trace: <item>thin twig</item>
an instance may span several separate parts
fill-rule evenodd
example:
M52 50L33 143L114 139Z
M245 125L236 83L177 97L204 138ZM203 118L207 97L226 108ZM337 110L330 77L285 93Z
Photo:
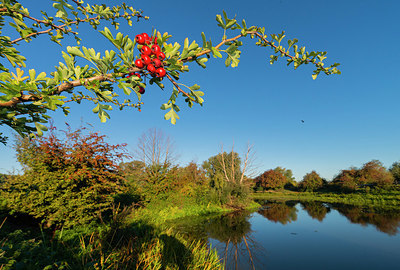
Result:
M71 30L65 29L66 24L61 25L57 26L57 25L50 24L52 27L46 30L45 30L38 32L32 33L23 38L18 38L10 42L12 44L16 43L22 40L28 39L28 38L42 34L48 33L56 28L66 33L68 33L79 34L76 32ZM90 18L84 19L78 19L74 21L69 22L68 25L74 25L83 22L87 22L98 19L100 18L99 14L98 16ZM120 17L135 16L139 18L143 16L136 14L123 14L125 15L120 15ZM49 24L46 22L42 22L47 24ZM33 18L32 18L32 19L36 20Z
M238 36L228 39L223 40L223 41L216 46L214 47L217 49L218 49L223 45L226 43L237 40L238 39L244 36L242 35L238 35ZM207 54L211 52L211 50L206 50L202 52L197 54L197 55L190 57L187 58L182 60L182 62L186 62L194 59L195 58L199 57L205 54Z
M76 0L72 0L77 6L81 7L84 11L88 13L88 12L84 6Z
M0 226L0 230L1 229L7 219L7 217L5 217L5 218Z
M196 100L188 94L180 88L180 87L172 78L169 74L166 74L166 76L173 84L178 90L180 92L186 96L193 101Z

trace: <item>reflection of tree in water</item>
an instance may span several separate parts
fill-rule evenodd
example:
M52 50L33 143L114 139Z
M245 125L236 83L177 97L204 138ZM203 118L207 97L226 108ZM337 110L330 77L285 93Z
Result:
M256 269L255 265L259 263L256 258L259 256L263 256L263 248L252 238L251 223L248 221L249 213L241 212L236 212L211 220L206 224L205 229L210 237L217 240L222 243L223 247L221 249L220 256L224 260L226 269L239 269L246 263L242 260L248 260L249 264L243 269Z
M259 214L263 216L269 220L274 222L276 223L278 222L284 225L293 221L297 221L297 209L295 208L295 204L291 204L290 202L280 203L274 202L272 203L265 203L262 208L258 211Z
M300 202L301 205L303 209L307 212L309 216L322 222L326 215L326 214L330 212L330 208L327 207L323 204L325 203L312 201L310 202Z
M334 205L333 208L343 215L348 218L350 222L360 224L364 226L371 224L373 225L380 231L390 235L396 235L400 226L400 213L398 212L381 210L372 208L364 208L360 206L342 205Z

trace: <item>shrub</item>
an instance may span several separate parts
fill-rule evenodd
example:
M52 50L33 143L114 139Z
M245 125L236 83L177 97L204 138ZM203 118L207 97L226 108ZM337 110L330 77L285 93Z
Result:
M56 129L52 127L49 136L32 140L20 139L16 142L17 157L24 170L24 174L19 177L10 178L4 185L2 195L6 199L8 208L14 213L24 213L39 219L48 226L63 226L68 227L79 224L86 224L98 219L100 215L111 209L114 195L123 191L123 179L118 173L118 167L116 162L125 156L124 145L110 145L104 141L105 137L97 133L83 134L84 127L73 132L65 130L65 135L62 139L56 136Z
M341 189L345 191L354 191L361 187L366 186L377 186L381 188L386 188L390 186L394 183L394 177L392 173L387 170L383 166L381 162L377 160L372 160L372 161L365 163L361 169L353 168L348 169L350 170L343 170L333 179L333 184L337 186Z
M256 183L256 187L261 187L264 189L274 189L283 188L286 183L287 183L287 179L280 171L276 170L268 170L259 176L255 178Z
M352 168L348 170L343 170L336 176L332 182L333 185L338 187L339 188L344 191L354 191L357 189L358 183L359 174L359 170Z
M361 177L364 181L363 180L364 183L377 185L379 187L387 187L393 184L394 180L394 178L392 174L388 171L386 169L379 160L372 160L372 161L365 163L360 171Z
M322 187L324 184L324 180L314 171L312 171L312 172L305 175L303 179L299 184L299 188L305 190L309 191L313 191L317 189Z

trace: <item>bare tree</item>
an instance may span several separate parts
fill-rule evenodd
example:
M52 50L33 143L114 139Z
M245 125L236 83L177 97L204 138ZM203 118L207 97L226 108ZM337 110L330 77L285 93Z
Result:
M152 128L143 133L138 140L137 148L134 153L135 159L140 160L144 164L151 174L157 173L161 170L162 171L166 170L172 166L176 161L178 157L175 151L174 144L170 137L164 134L160 129Z
M242 184L246 177L253 177L256 172L256 169L254 165L255 157L255 153L252 145L248 143L247 148L243 156L243 163L238 153L234 152L234 143L232 146L231 152L229 153L224 152L223 145L221 145L221 151L219 155L219 159L220 165L224 173L225 179L228 182L233 182L233 183L237 182ZM230 157L226 156L230 155Z

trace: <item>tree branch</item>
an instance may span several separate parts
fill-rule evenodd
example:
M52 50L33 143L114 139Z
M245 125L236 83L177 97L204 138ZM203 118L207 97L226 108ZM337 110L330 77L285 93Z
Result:
M78 86L86 85L88 83L94 81L100 81L100 82L109 80L112 78L112 74L107 74L105 75L100 75L89 78L87 78L83 80L76 80L68 82L65 82L58 86L56 90L49 94L50 95L57 95L65 91L71 90L72 89ZM27 102L38 101L43 99L43 97L30 94L28 95L22 95L19 97L14 97L9 101L4 102L0 102L0 107L10 107L15 106L15 105L20 103Z
M238 35L238 36L228 39L223 40L223 41L216 46L214 47L217 49L218 49L223 45L226 43L237 40L238 39L244 36L242 35ZM181 61L185 62L189 61L206 54L211 52L211 50L206 50L194 56L186 58Z

